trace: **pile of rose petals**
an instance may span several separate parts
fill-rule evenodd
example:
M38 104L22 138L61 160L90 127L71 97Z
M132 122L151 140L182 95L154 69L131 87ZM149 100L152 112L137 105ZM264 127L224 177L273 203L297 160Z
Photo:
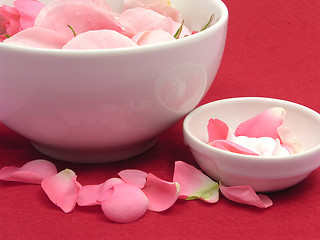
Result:
M219 197L219 189L224 196L232 201L264 208L272 206L272 201L265 195L260 194L258 195L248 186L239 186L229 187L219 184L211 179L202 172L194 167L182 161L176 161L174 170L173 181L166 181L157 177L151 173L147 173L140 170L132 169L123 170L118 173L118 177L108 179L104 182L96 185L83 185L77 181L77 176L74 171L67 169L58 172L54 164L46 160L33 160L20 167L3 167L0 171L0 180L22 182L36 184L40 184L50 200L59 207L66 213L70 212L77 206L87 206L100 205L104 214L109 220L120 223L128 223L136 220L140 218L149 210L157 212L161 212L166 210L174 205L178 198L188 200L199 199L208 203L214 203L218 201Z
M234 153L258 156L286 156L303 151L303 148L298 138L291 128L285 124L285 118L286 114L285 109L278 107L274 107L269 109L268 109L244 122L240 123L234 132L230 129L226 123L218 119L210 119L207 126L208 136L208 142L211 146Z
M0 42L7 44L39 48L60 49L102 49L125 48L176 40L175 35L178 29L182 26L179 38L192 34L182 23L178 10L171 6L170 1L158 0L132 0L120 1L115 8L120 12L115 12L107 3L105 0L56 0L46 5L41 3L36 0L16 0L13 7L3 5L0 9ZM110 0L111 5L116 5Z

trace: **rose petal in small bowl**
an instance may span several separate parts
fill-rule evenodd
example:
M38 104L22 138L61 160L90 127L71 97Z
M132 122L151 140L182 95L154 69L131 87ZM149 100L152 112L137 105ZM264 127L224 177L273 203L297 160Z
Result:
M202 106L194 110L185 118L183 128L185 141L199 165L210 177L229 186L250 185L256 192L265 192L276 191L284 189L294 185L306 178L309 174L320 166L320 114L302 105L287 101L269 98L253 97L241 97L215 101ZM286 125L291 127L300 140L304 148L304 151L287 156L252 156L230 152L213 147L208 144L208 140L207 125L210 118L217 118L227 123L231 129L235 129L241 123L271 107L281 107L285 109L286 113Z

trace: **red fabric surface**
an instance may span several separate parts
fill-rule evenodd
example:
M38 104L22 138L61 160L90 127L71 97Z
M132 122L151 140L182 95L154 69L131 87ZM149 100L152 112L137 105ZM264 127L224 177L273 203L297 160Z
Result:
M216 204L210 204L199 201L188 201L178 200L174 206L165 212L157 213L149 211L138 221L128 224L119 224L108 221L98 206L90 207L76 207L73 212L66 214L53 205L39 186L8 182L0 182L0 239L115 239L288 239L320 239L320 168L302 182L291 188L278 192L268 194L275 204L269 209L260 209L231 202L222 197ZM302 104L320 112L320 85L319 81L320 69L319 45L320 35L320 0L301 1L297 0L268 1L242 0L225 0L230 15L227 42L222 63L213 85L200 105L214 100L240 96L265 96L289 100ZM166 180L172 180L174 161L181 160L197 166L189 150L184 144L182 134L182 121L162 134L157 144L149 151L132 159L115 163L95 165L83 165L56 161L38 153L27 140L0 124L0 168L9 165L20 166L33 159L42 158L52 160L60 170L70 168L77 173L79 182L83 184L98 184L111 177L115 177L117 172L123 169L134 168L150 172Z

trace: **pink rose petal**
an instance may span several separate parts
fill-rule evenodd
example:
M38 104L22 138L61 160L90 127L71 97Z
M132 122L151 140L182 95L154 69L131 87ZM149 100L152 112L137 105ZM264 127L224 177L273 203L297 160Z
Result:
M166 17L154 11L148 9L142 8L136 7L138 8L129 9L123 12L119 17L119 21L122 26L129 32L130 32L134 35L140 32L155 30L161 30L165 31L169 33L173 36L181 25L182 24L174 21L169 17ZM190 31L184 26L180 35L182 37L186 35L190 35Z
M9 38L5 40L4 39L4 43L12 45L31 47L42 48L57 49L61 49L70 39L64 35L58 32L49 29L38 27L33 27L22 31Z
M237 136L258 137L270 137L274 139L279 138L279 136L277 130L282 124L284 120L285 115L285 111L283 108L279 107L275 107L267 110L259 114L254 117L247 120L247 121L240 123L235 132L236 137Z
M227 124L222 121L218 119L210 119L207 126L208 136L208 141L209 143L215 140L226 140L228 136L229 128Z
M113 178L109 179L103 183L98 185L84 185L80 190L78 195L77 202L79 206L87 206L98 205L110 196L113 192L113 186L120 183L124 183L124 181L119 178Z
M20 14L20 25L22 29L26 29L32 27L33 27L34 23L35 20L40 11L44 6L45 8L45 4L35 0L15 0L13 4L19 12Z
M146 185L143 190L143 191L146 195L149 201L149 205L148 209L153 211L160 212L166 210L172 206L176 201L178 199L179 193L179 186L180 185L175 182L168 182L161 179L150 173L149 173L147 177L147 180Z
M95 31L89 31L78 35L68 42L63 48L64 49L105 49L117 48L134 47L138 45L135 43L129 38L115 31L111 30L97 30Z
M118 173L118 174L124 182L134 185L140 188L140 189L144 188L144 187L146 183L146 178L148 174L140 170L130 169L126 169L128 170L123 170Z
M293 152L294 153L298 153L303 151L304 149L298 137L291 128L286 125L282 124L277 130L278 133L282 142L284 145L289 147Z
M46 178L42 181L41 185L43 189L51 201L62 209L66 213L71 212L74 208L76 204L79 191L81 189L81 185L76 180L77 176L71 169L66 169L53 176Z
M21 30L20 23L20 16L19 12L16 8L4 5L1 7L0 8L0 13L2 16L2 17L6 19L6 20L2 22L2 23L6 30L6 33L10 36L12 36Z
M175 164L173 179L174 182L178 182L180 185L180 189L179 198L185 199L187 200L200 199L206 202L213 203L217 202L219 198L219 184L211 179L202 172L194 167L182 161L176 161Z
M172 35L165 31L161 30L154 30L150 31L147 31L139 33L133 36L131 39L139 45L146 45L169 41L176 40Z
M167 0L159 2L153 2L146 5L146 9L147 8L159 13L160 14L171 18L175 21L181 21L181 19L180 12L175 8L170 5L169 5Z
M46 160L40 160L34 160L27 163L21 167L3 167L0 171L0 180L13 181L28 183L39 184L43 181L42 180L46 178L54 175L57 174L57 170L54 164Z
M171 6L170 1L166 0L124 0L124 10L132 8L141 7L149 9L154 11L160 14L171 18L176 21L180 21L181 20L180 13L177 9Z
M37 17L35 21L35 26L47 28L57 31L69 37L73 37L73 34L68 25L72 27L77 35L91 30L108 29L117 31L121 32L122 30L117 21L114 15L110 10L110 7L106 5L102 5L100 0L97 5L94 1L85 0L78 1L72 0L74 1L55 1L49 4L44 8L40 12Z
M113 192L106 200L101 203L102 210L107 218L115 222L122 223L127 223L132 222L140 218L144 215L148 208L148 199L141 189L136 186L129 184L124 183L120 183L113 186Z
M227 151L235 153L248 155L259 156L259 154L251 150L240 145L229 140L216 140L211 142L210 141L209 145Z
M244 204L252 205L261 208L267 208L273 205L273 203L271 199L267 196L262 194L256 194L253 189L249 186L235 186L229 187L225 186L222 184L220 184L220 189L222 194L228 199L232 201Z
M6 19L1 13L1 11L4 11L2 10L1 9L2 9L0 6L0 31L0 35L2 35L6 33L5 23Z

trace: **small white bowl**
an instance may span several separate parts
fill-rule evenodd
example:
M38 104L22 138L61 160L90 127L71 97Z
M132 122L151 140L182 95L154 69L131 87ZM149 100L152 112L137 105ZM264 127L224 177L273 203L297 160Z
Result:
M40 49L0 44L0 121L18 133L29 139L39 151L49 156L67 161L91 163L116 161L132 157L145 151L153 145L160 134L181 119L196 106L206 93L212 84L220 64L224 49L227 31L228 11L225 5L219 0L171 0L172 4L180 11L186 25L192 30L199 29L214 15L212 25L206 30L179 40L144 46L120 49L80 50Z
M309 174L320 166L320 114L304 106L287 101L269 98L251 97L245 97L241 98L234 98L216 101L199 107L191 112L184 120L183 129L185 141L190 148L193 155L197 162L204 172L214 179L230 186L243 185L250 185L256 192L267 192L281 190L294 185L306 178ZM286 111L286 122L298 136L304 148L303 152L284 157L261 157L238 154L229 152L215 148L207 144L208 140L207 125L210 118L217 118L227 123L230 128L235 129L242 122L250 118L271 107L283 107Z

